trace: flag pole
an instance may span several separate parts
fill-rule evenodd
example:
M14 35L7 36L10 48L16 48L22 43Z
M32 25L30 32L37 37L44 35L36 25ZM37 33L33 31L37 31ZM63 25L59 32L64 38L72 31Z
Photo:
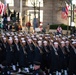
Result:
M22 27L22 0L20 0L20 24Z

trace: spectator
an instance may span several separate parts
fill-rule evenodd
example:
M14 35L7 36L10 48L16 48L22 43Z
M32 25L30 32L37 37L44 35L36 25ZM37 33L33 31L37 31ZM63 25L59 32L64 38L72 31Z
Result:
M60 25L59 25L57 29L57 34L62 34L62 29Z

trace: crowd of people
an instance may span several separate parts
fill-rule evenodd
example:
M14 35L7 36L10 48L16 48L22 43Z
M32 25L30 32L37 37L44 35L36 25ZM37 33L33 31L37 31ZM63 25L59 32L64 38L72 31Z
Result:
M28 68L27 72L31 72L29 70L30 67L33 70L32 75L76 75L76 36L72 34L73 35L68 36L59 34L60 35L46 34L41 34L33 33L33 34L31 33L29 34L25 32L21 32L21 31L19 32L9 32L1 33L0 38L0 63L1 73L4 75L9 75L10 71L10 70L11 67L13 71L21 72L22 70L26 70ZM5 68L9 69L9 72L6 72L9 74L4 74L4 68Z

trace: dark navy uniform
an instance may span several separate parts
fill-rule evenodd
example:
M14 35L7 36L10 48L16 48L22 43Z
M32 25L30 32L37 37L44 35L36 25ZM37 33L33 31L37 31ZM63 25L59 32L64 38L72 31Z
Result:
M0 65L2 63L3 59L3 53L2 46L2 42L0 42Z
M27 53L25 53L26 51L26 46L24 46L20 45L19 58L19 64L22 69L23 66L24 68L26 63L27 59L26 61L27 57Z
M42 47L37 47L35 48L35 52L34 61L37 61L41 63L41 69L44 70L44 66L43 57L43 47L41 46Z
M5 42L2 42L2 57L3 61L6 61L6 50L7 42L3 43Z
M13 45L11 45L7 44L6 49L6 61L8 66L11 66L9 65L13 64L14 60L14 56L13 58L14 54Z
M31 43L32 44L28 44L27 47L27 60L29 64L27 65L33 64L34 59L35 55L34 57L34 52L35 46Z
M63 54L60 48L58 46L58 49L57 47L55 51L54 48L51 52L51 69L52 71L50 72L57 72L55 71L61 72L61 68L62 70L61 66L63 61Z
M15 58L14 60L15 66L18 62L19 64L19 57L20 45L19 44L15 44L15 42L13 46L14 50L14 58Z
M51 55L50 50L48 46L44 46L43 49L44 55L43 53L44 63L45 66L48 70L50 68L51 60Z
M73 48L71 47L70 51L70 55L69 66L69 70L70 74L68 75L71 75L76 74L76 53L75 53ZM76 49L76 48L75 47L75 49Z

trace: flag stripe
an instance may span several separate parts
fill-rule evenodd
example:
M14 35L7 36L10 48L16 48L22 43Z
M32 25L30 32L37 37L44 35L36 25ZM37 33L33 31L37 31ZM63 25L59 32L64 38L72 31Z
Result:
M66 2L66 7L63 7L62 9L61 16L63 19L67 19L69 10L69 6Z

